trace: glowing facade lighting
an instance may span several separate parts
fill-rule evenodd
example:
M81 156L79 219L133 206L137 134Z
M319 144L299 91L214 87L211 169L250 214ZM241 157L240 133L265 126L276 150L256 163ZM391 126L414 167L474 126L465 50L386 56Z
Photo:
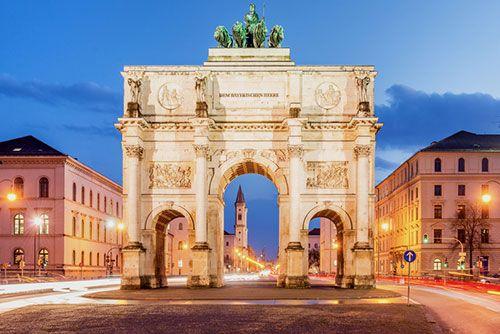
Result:
M381 228L383 231L387 231L389 228L389 224L387 223L383 223L381 224Z
M481 197L483 203L489 203L491 200L491 195L487 193L485 195L484 193Z
M9 192L7 195L7 197L8 201L12 201L11 202L16 200L17 199L17 195L13 192Z
M35 217L34 222L35 225L37 226L41 226L42 224L42 219L39 217Z
M123 223L119 223L117 226L118 230L123 230L125 226Z
M106 226L109 228L113 228L115 226L115 222L110 220L111 221L107 221Z

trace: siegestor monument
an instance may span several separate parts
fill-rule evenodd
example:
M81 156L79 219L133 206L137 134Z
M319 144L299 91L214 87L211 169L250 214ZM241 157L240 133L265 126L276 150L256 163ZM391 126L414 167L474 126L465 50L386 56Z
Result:
M365 288L374 286L373 257L371 230L374 219L374 151L376 134L381 126L373 112L373 88L376 72L373 66L297 66L290 57L290 49L281 47L284 34L281 26L274 26L268 36L264 19L260 19L252 6L244 18L245 23L235 22L231 34L222 26L217 27L215 37L219 47L208 49L208 60L203 65L173 66L126 66L122 74L124 78L124 115L116 125L122 135L123 153L124 217L128 233L128 244L123 250L124 265L122 283L124 289L164 287L167 283L165 272L165 239L169 222L176 217L185 217L189 223L192 274L188 279L189 287L219 287L223 285L223 262L224 190L234 178L247 173L257 173L271 180L278 190L279 220L279 276L277 284L281 287L306 287L308 267L307 239L309 223L314 217L330 218L337 226L338 257L336 283L345 288Z

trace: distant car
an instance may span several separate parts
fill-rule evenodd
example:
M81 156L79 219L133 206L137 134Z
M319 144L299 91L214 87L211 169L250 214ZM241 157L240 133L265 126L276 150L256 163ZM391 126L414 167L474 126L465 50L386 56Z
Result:
M482 283L491 283L500 284L500 274L498 273L495 274L491 276L486 276L481 278L480 281Z

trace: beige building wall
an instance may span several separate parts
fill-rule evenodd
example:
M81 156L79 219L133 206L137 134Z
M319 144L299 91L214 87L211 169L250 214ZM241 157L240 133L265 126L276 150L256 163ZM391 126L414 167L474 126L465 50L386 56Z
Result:
M467 150L451 152L419 151L376 186L377 194L376 217L374 229L375 239L375 271L381 274L407 274L407 267L401 268L403 252L407 249L413 249L418 256L411 269L415 275L442 274L448 262L448 269L456 271L460 248L454 238L458 238L458 231L451 226L456 216L459 205L477 204L483 206L481 198L484 191L482 187L487 186L492 199L487 206L489 213L488 243L481 243L481 249L474 252L473 257L476 266L479 257L488 257L488 272L493 273L500 272L500 183L500 150L490 150L482 151L478 148L474 151ZM441 171L437 173L434 169L436 159L441 159ZM462 158L465 162L465 170L459 173L458 162ZM482 159L488 159L488 171L482 171ZM441 186L441 195L435 194L435 186ZM441 218L435 212L435 207L442 210ZM424 243L424 237L428 237L428 242ZM469 262L467 257L466 262L467 267Z

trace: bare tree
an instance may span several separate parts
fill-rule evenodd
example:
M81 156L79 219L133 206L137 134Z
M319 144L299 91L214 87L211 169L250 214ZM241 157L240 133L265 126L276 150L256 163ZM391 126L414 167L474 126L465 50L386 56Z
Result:
M470 273L472 273L473 262L473 252L476 250L480 250L482 242L481 237L482 229L489 228L490 225L480 205L474 203L472 204L467 204L459 207L457 211L456 217L452 222L452 226L458 230L463 230L463 241L465 253L468 253Z

